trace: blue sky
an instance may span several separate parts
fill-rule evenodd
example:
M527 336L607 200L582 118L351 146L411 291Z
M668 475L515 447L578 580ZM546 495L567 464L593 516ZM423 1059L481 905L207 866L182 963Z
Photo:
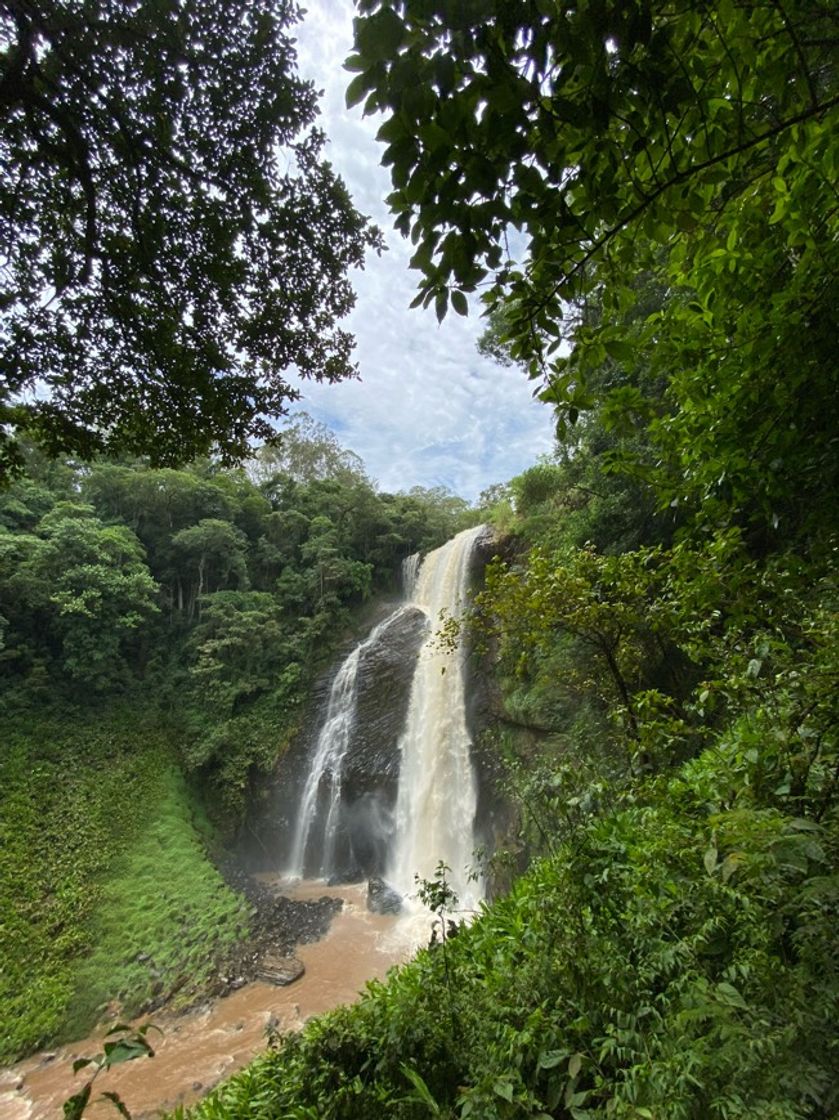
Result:
M521 371L502 367L478 355L475 344L482 330L478 304L470 304L470 316L465 319L451 313L439 327L433 310L409 309L418 276L408 269L409 247L394 229L383 199L391 189L388 172L379 165L380 151L374 137L380 122L345 108L344 92L349 76L341 67L352 46L352 0L312 0L297 33L300 72L323 90L321 125L329 138L328 158L343 176L359 209L370 215L384 231L389 250L378 258L371 256L364 271L353 275L358 304L346 323L356 337L361 380L329 386L306 383L300 407L331 428L344 445L361 456L370 474L387 491L443 485L470 500L491 483L506 481L552 448L552 410L532 400L532 386Z

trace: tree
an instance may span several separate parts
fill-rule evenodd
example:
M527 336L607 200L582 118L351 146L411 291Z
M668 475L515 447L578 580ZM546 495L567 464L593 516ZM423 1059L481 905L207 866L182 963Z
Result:
M674 227L691 229L723 200L738 176L748 183L771 168L784 141L798 129L829 127L839 105L834 52L839 16L819 0L799 0L762 6L724 0L699 6L684 0L666 7L641 0L548 6L535 1L512 6L501 0L473 0L454 6L422 0L363 0L355 27L356 54L346 64L357 75L347 91L347 102L389 114L379 133L396 190L389 198L399 228L419 246L412 264L423 272L421 299L444 315L451 292L455 309L465 313L463 293L490 279L494 300L506 290L513 296L510 318L522 352L530 352L561 317L562 301L576 297L590 280L588 262L631 247L638 232L666 241ZM522 232L528 247L524 265L518 268L504 251L510 226Z
M427 0L364 0L356 27L348 101L388 115L379 132L395 189L388 199L399 229L417 245L412 264L423 274L416 302L467 313L467 294L480 289L499 329L486 344L524 366L541 384L540 397L555 407L563 436L584 410L608 403L610 422L632 413L643 415L654 447L652 481L663 504L694 514L712 527L747 524L756 538L793 527L816 493L836 485L837 393L829 340L836 336L839 287L839 210L836 205L839 12L818 0L714 0L710 3L588 0L572 5L473 0L454 6ZM666 293L664 304L628 323L644 293L639 275ZM634 373L641 366L648 385L664 386L664 402L646 400Z
M342 447L331 430L305 412L297 412L284 426L279 440L260 448L248 465L249 471L260 484L267 484L279 474L302 484L322 479L333 479L346 482L368 481L363 462L356 453Z
M178 583L179 599L184 584L187 589L187 617L191 622L197 606L199 620L201 615L201 597L223 588L233 579L240 590L247 588L248 578L245 550L248 543L243 533L229 522L220 519L206 518L174 535L171 542L176 561L180 562L179 573L183 573L183 582Z
M131 6L111 0L82 5L70 0L15 0L0 11L0 205L3 265L0 292L0 476L22 464L16 436L27 432L51 451L89 456L106 448L148 454L156 464L182 461L217 445L225 461L246 455L251 437L270 438L271 422L298 393L284 371L334 382L353 374L351 336L335 325L355 302L346 274L381 237L353 207L343 184L322 157L324 135L312 127L317 111L315 89L297 76L291 28L299 12L290 0L139 1Z
M190 636L190 649L195 657L189 671L190 681L199 705L225 717L230 716L243 701L278 688L278 683L288 685L297 682L300 667L294 660L281 609L270 593L250 591L217 591L205 597L205 610Z
M122 525L105 526L95 515L92 507L60 502L41 520L34 535L0 534L0 600L12 623L13 644L8 652L10 660L25 663L42 652L58 659L62 670L73 680L102 691L115 686L128 676L127 646L139 636L157 612L157 586L146 566L143 547L131 530Z

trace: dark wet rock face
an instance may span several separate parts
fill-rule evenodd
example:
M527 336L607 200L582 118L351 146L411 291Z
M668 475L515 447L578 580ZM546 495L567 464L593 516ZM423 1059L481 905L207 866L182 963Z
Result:
M367 907L371 912L382 914L398 914L402 908L402 896L391 886L379 877L372 877L368 882Z
M360 661L355 723L350 750L344 769L346 787L360 787L359 792L369 791L371 778L385 784L393 783L398 779L399 757L396 748L405 723L414 671L420 648L428 633L428 618L418 607L405 606L365 651Z
M349 746L341 771L341 800L333 858L327 867L322 866L323 824L329 810L327 782L323 783L319 797L318 816L310 831L305 870L308 876L323 877L332 882L358 882L384 871L392 828L391 812L396 796L399 766L399 738L405 722L416 659L427 633L428 621L423 611L408 604L392 610L375 640L366 644L360 656L356 681L355 712ZM290 855L302 792L326 712L331 684L353 646L349 646L334 663L330 674L318 683L318 700L304 732L277 769L273 793L257 822L249 822L249 832L261 849L248 842L248 863L252 866L284 867Z
M385 868L392 827L391 811L396 797L399 769L399 740L405 721L416 660L427 633L428 623L426 616L419 608L404 605L363 650L358 667L355 715L349 748L343 763L338 837L330 867L320 867L316 840L311 853L313 869L340 881L358 881L381 872Z

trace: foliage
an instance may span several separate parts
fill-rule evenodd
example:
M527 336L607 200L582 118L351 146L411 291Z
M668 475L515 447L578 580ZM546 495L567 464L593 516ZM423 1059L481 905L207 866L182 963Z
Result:
M273 450L260 457L263 467L272 463L259 486L246 474L203 461L184 471L103 460L86 469L49 466L32 453L31 472L0 496L0 680L5 686L0 701L10 708L74 697L80 683L105 696L149 692L180 730L182 763L202 781L218 821L233 832L242 820L259 774L270 771L299 725L309 683L351 624L352 615L374 592L390 594L398 581L401 561L416 550L439 546L473 515L466 503L443 489L382 495L326 430L303 417L295 426L284 458Z
M307 1116L354 1118L378 1114L419 1118L431 1108L425 1092L406 1094L406 1067L414 1071L442 1116L491 1118L519 1116L726 1118L828 1116L836 1106L836 1057L830 1028L837 990L835 939L836 881L828 870L836 855L836 819L798 820L760 806L746 789L722 802L708 803L706 791L750 770L746 745L735 733L698 758L682 775L637 789L615 812L581 821L551 859L540 862L502 899L448 944L448 966L459 1003L456 1028L441 1010L446 1000L444 959L439 950L426 950L383 984L373 984L359 1006L327 1015L222 1087L192 1112L200 1118Z
M63 1109L65 1120L80 1120L90 1100L93 1086L100 1073L116 1065L142 1057L154 1057L154 1051L148 1041L147 1036L150 1029L160 1030L153 1023L146 1023L136 1029L127 1024L118 1024L109 1030L105 1037L110 1040L103 1043L103 1051L92 1058L80 1058L73 1062L74 1073L93 1064L94 1072L82 1089L64 1102ZM121 1098L115 1091L103 1092L101 1099L110 1100L125 1120L131 1120L131 1115Z
M379 133L395 188L389 202L422 275L417 302L467 313L467 293L483 287L491 319L484 350L525 366L557 413L561 448L486 499L507 534L488 573L474 625L499 673L493 743L522 824L514 846L544 855L443 952L427 950L353 1007L322 1018L198 1106L197 1117L546 1117L699 1120L828 1120L839 1108L834 1030L839 988L836 947L839 763L837 720L835 365L828 343L836 328L836 12L817 2L563 5L360 0L347 101L387 115Z
M353 375L351 335L335 326L355 302L345 274L381 243L379 233L353 208L344 185L323 157L324 135L312 126L317 112L316 92L297 75L292 27L300 14L292 3L255 0L177 5L146 0L128 7L111 1L88 8L64 0L3 9L0 211L3 215L2 364L0 475L21 466L21 450L9 428L28 434L53 452L71 452L86 457L104 449L148 454L158 463L182 462L217 445L226 459L246 457L252 439L272 436L271 423L298 394L286 371L331 382Z
M239 934L248 917L207 860L205 848L213 833L175 770L175 749L161 729L134 707L37 717L29 712L26 723L5 716L2 728L0 841L0 899L4 916L0 937L4 968L0 980L0 1054L8 1062L59 1037L77 1037L89 1030L111 998L118 997L130 1014L146 1001L178 990L184 1001L201 988L209 976L208 958L218 957ZM189 921L189 934L184 937L183 920Z
M341 446L334 434L325 426L304 412L295 412L283 425L281 441L261 446L248 464L248 471L262 485L278 474L289 477L296 482L308 483L317 479L340 478L346 480L366 481L366 472L359 456Z
M126 672L125 650L134 635L157 611L156 586L145 565L142 545L126 526L105 526L95 515L92 507L61 501L42 518L31 535L0 534L0 589L12 633L35 629L33 638L22 640L7 651L7 659L31 659L40 644L57 651L62 669L71 679L101 690L117 684Z
M497 328L492 346L526 367L556 410L564 438L585 410L602 403L607 426L641 421L654 453L635 465L655 484L658 502L714 526L747 522L759 534L797 530L800 516L810 517L822 487L835 487L836 392L828 345L836 330L837 227L835 134L839 100L834 52L838 16L817 0L755 5L728 0L706 4L586 3L549 10L537 3L451 6L405 1L364 0L360 7L347 101L387 113L379 133L395 189L388 199L399 227L417 245L412 264L422 273L418 302L466 312L466 293L481 287ZM645 307L637 278L647 277L665 299Z
M102 1016L103 1009L115 1000L124 1015L131 1017L164 1002L175 1008L186 1007L211 987L230 949L247 934L249 911L242 899L233 894L207 856L207 844L214 836L203 811L171 763L157 774L154 807L133 845L127 846L112 860L106 881L100 887L99 902L89 924L90 947L84 959L75 964L73 994L63 1028L64 1037L77 1037Z

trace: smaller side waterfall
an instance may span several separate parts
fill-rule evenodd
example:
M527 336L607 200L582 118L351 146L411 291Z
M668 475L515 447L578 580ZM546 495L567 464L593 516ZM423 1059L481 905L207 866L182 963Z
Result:
M328 865L334 845L336 820L340 797L343 763L349 743L355 712L357 677L361 648L357 645L341 666L332 684L325 721L319 735L312 763L302 795L290 860L289 873L295 877L304 876L306 853L322 785L326 785L326 794L329 806L323 832L323 864Z
M402 588L404 597L408 602L413 599L419 574L421 562L421 557L419 553L414 553L403 560L401 572L402 576Z
M404 605L398 608L373 629L366 639L354 647L340 667L331 685L326 715L313 751L301 797L290 854L286 870L289 877L300 878L314 874L320 877L329 877L335 868L336 846L342 826L342 787L346 763L356 729L360 671L366 654L390 627L398 624L409 608Z

